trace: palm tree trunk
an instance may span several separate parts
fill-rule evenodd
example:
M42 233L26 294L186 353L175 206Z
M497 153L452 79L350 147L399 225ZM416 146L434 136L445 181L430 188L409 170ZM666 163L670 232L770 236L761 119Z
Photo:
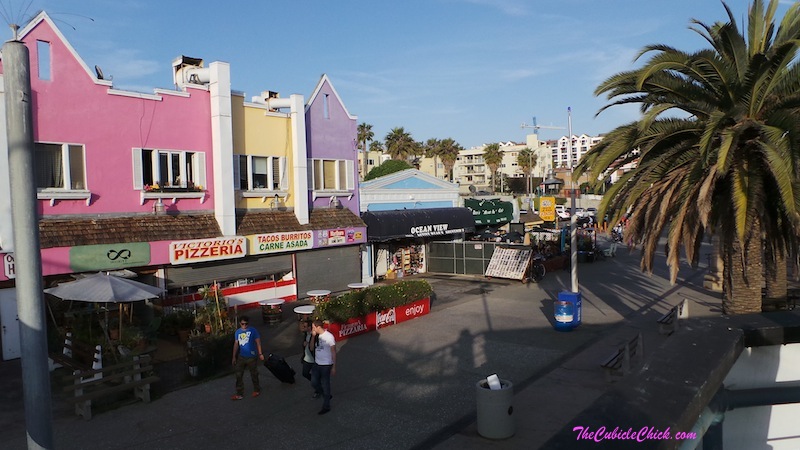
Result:
M723 313L727 315L757 313L761 313L763 276L762 263L762 254L761 231L760 223L756 221L745 239L744 244L735 235L725 240L730 244L723 247L724 274L723 281L723 299L722 303Z
M786 250L782 248L775 248L771 246L767 246L765 250L765 280L766 292L762 307L763 311L769 311L779 309L780 305L785 305L787 300L787 291L788 287L787 274L787 263Z
M367 149L367 141L364 141L362 151L364 160L363 163L363 173L361 178L362 180L366 177L368 170L368 158L369 152Z

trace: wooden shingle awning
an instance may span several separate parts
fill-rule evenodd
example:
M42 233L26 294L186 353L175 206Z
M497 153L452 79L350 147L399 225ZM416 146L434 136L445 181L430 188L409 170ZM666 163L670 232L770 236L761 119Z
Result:
M365 223L349 209L323 208L311 210L308 224L301 225L292 211L274 211L256 212L250 211L242 213L237 213L237 234L242 236L291 231L318 230L358 227L366 227Z
M200 214L196 215L181 214L177 215L140 215L127 217L54 219L44 218L39 221L40 248L68 247L101 244L110 244L124 242L149 242L213 238L221 235L221 231L213 214Z
M141 215L125 217L103 218L44 218L39 221L40 248L68 247L126 242L145 242L172 241L213 238L223 235L213 214L180 214L178 215ZM311 210L309 225L300 225L292 211L283 211L249 212L237 215L237 234L242 236L256 234L291 231L335 229L353 227L366 227L363 221L350 210L333 208Z

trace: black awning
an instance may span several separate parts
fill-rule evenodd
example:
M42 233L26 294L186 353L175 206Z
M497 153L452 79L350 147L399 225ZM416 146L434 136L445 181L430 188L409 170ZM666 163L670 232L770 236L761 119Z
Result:
M467 208L455 207L457 208L437 208L406 210L380 211L369 211L362 213L362 220L367 224L367 237L369 242L379 242L402 238L429 237L452 235L460 235L464 233L471 233L475 231L475 224L471 210Z

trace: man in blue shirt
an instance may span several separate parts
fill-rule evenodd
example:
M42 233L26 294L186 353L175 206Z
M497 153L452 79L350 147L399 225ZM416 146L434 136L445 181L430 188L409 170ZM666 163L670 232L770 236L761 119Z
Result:
M246 316L241 316L240 321L240 328L235 331L232 362L235 368L236 382L236 394L232 395L232 400L239 400L243 399L244 389L243 376L246 367L250 372L254 390L252 396L257 398L260 394L260 388L258 370L258 360L264 360L259 332L254 328L249 328L249 318Z

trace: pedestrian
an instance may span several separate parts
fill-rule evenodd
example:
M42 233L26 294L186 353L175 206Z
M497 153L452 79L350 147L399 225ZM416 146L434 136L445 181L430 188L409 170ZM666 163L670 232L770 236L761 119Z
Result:
M308 319L301 319L300 324L303 335L303 347L302 370L302 376L310 381L311 379L311 372L314 362L314 354L316 343L316 338L312 332L312 320Z
M315 391L313 397L316 398L323 397L323 404L322 409L318 412L319 416L330 412L331 388L331 376L336 374L336 358L335 339L332 333L324 329L322 320L314 320L312 324L312 335L317 341L315 349L315 361L312 368L311 379L311 384Z
M253 390L252 397L258 397L260 394L260 387L258 369L258 362L264 360L260 336L259 332L254 328L249 328L249 318L246 316L241 316L239 322L241 327L235 331L232 362L235 368L236 382L236 393L232 396L232 400L240 400L243 398L244 390L243 375L246 368L250 372L253 385Z

